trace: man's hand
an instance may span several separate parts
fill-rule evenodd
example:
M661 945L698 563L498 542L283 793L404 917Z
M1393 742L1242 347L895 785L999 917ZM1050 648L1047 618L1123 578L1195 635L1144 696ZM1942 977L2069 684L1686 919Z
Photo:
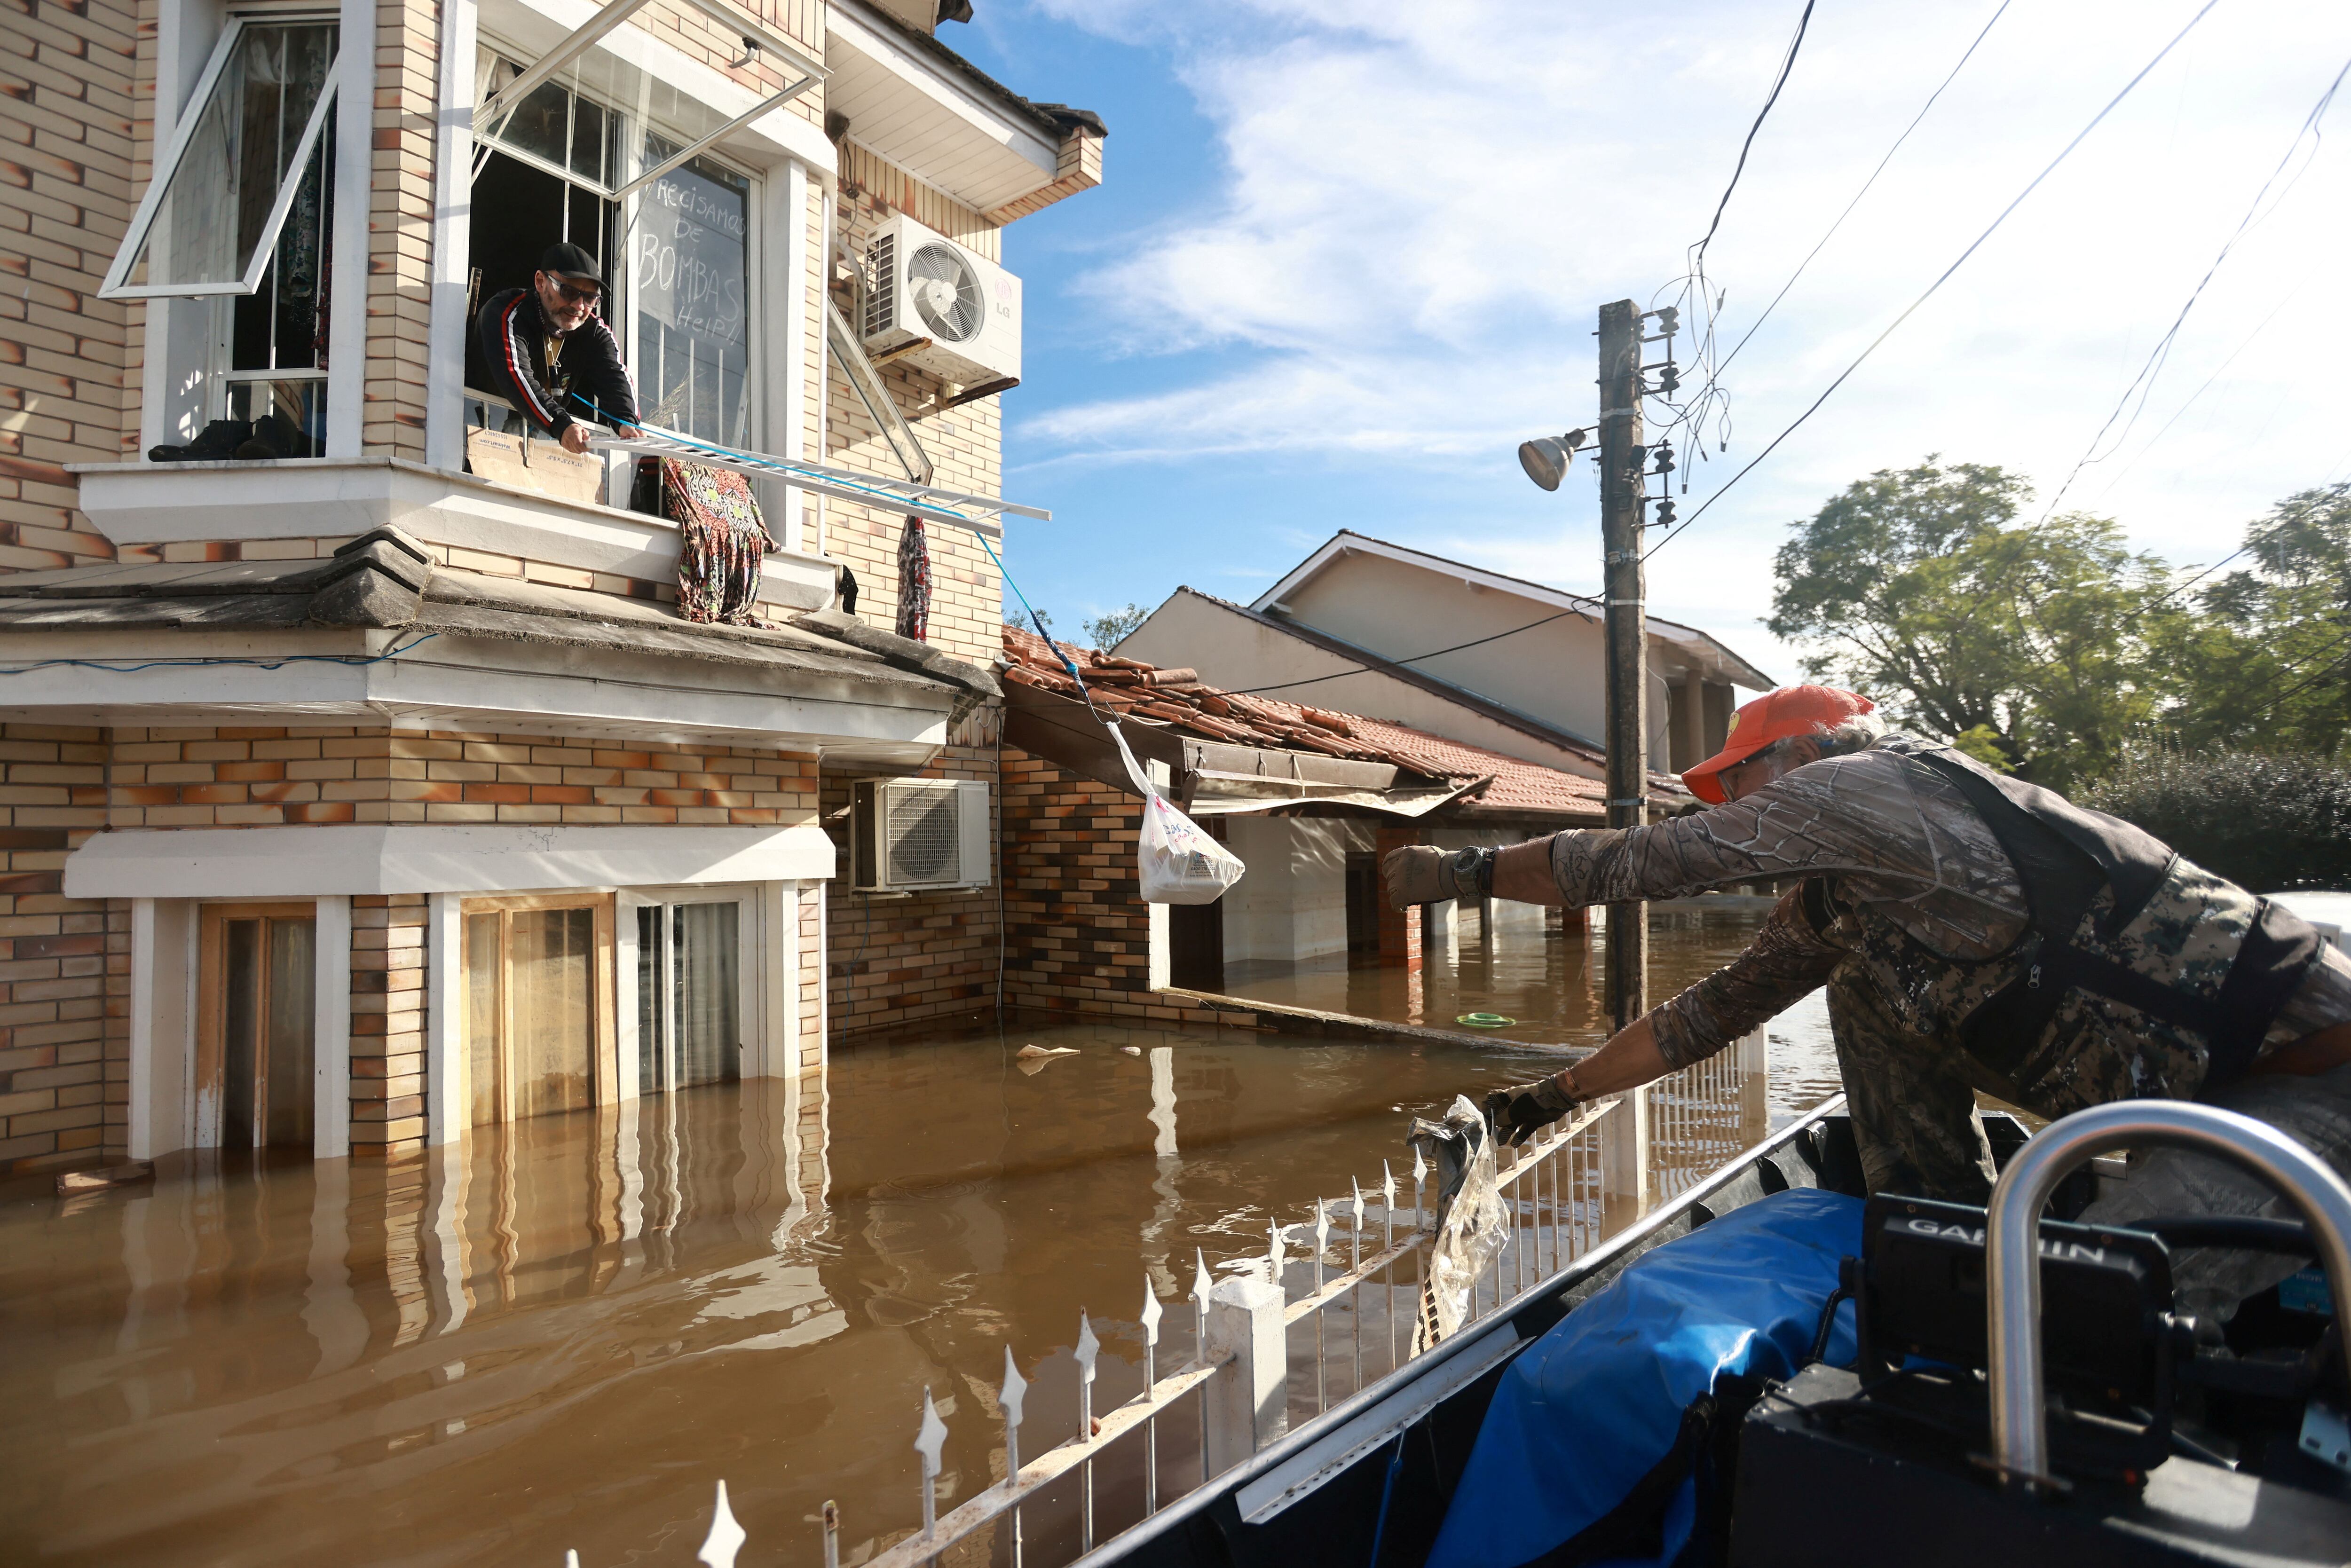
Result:
M1383 860L1383 874L1390 906L1399 909L1452 899L1459 895L1446 852L1433 846L1409 845L1392 850Z
M1535 1131L1565 1116L1582 1101L1556 1075L1494 1092L1487 1096L1482 1108L1498 1138L1505 1145L1514 1147L1525 1142Z
M585 423L576 421L565 428L559 438L562 445L567 451L576 455L583 455L588 451L590 444L588 427Z

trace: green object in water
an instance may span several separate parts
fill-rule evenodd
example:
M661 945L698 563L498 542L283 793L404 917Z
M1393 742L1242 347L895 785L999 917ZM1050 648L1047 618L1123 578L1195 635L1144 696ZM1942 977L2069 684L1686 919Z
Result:
M1479 1029L1496 1029L1513 1026L1517 1020L1508 1016L1491 1012L1478 1011L1458 1015L1456 1020L1458 1024Z

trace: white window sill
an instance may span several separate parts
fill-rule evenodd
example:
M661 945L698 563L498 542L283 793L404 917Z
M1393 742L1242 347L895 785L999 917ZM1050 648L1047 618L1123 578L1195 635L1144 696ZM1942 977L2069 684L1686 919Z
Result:
M349 538L389 524L423 542L575 570L659 581L674 580L679 547L675 526L658 518L596 504L515 491L481 478L391 457L283 459L272 462L114 463L68 465L78 476L80 507L99 531L118 546L235 540ZM765 558L759 601L781 611L816 609L830 604L839 568L826 556L778 549Z

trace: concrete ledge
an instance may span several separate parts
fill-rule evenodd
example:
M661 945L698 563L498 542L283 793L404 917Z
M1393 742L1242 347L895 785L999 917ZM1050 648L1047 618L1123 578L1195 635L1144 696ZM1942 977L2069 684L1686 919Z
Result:
M778 827L686 826L340 825L116 831L97 834L66 859L64 893L75 898L244 898L429 893L505 893L603 887L830 879L835 873L836 848L820 825L812 821Z

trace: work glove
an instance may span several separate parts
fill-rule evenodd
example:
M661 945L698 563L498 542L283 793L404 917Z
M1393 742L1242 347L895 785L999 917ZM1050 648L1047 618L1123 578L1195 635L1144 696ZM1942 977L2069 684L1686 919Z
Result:
M1390 906L1399 909L1463 897L1478 897L1489 891L1493 851L1475 848L1447 852L1429 845L1405 845L1390 852L1383 860L1383 873Z
M1559 1120L1574 1109L1580 1101L1555 1075L1492 1092L1485 1099L1482 1108L1499 1142L1514 1147L1523 1143L1540 1128Z

